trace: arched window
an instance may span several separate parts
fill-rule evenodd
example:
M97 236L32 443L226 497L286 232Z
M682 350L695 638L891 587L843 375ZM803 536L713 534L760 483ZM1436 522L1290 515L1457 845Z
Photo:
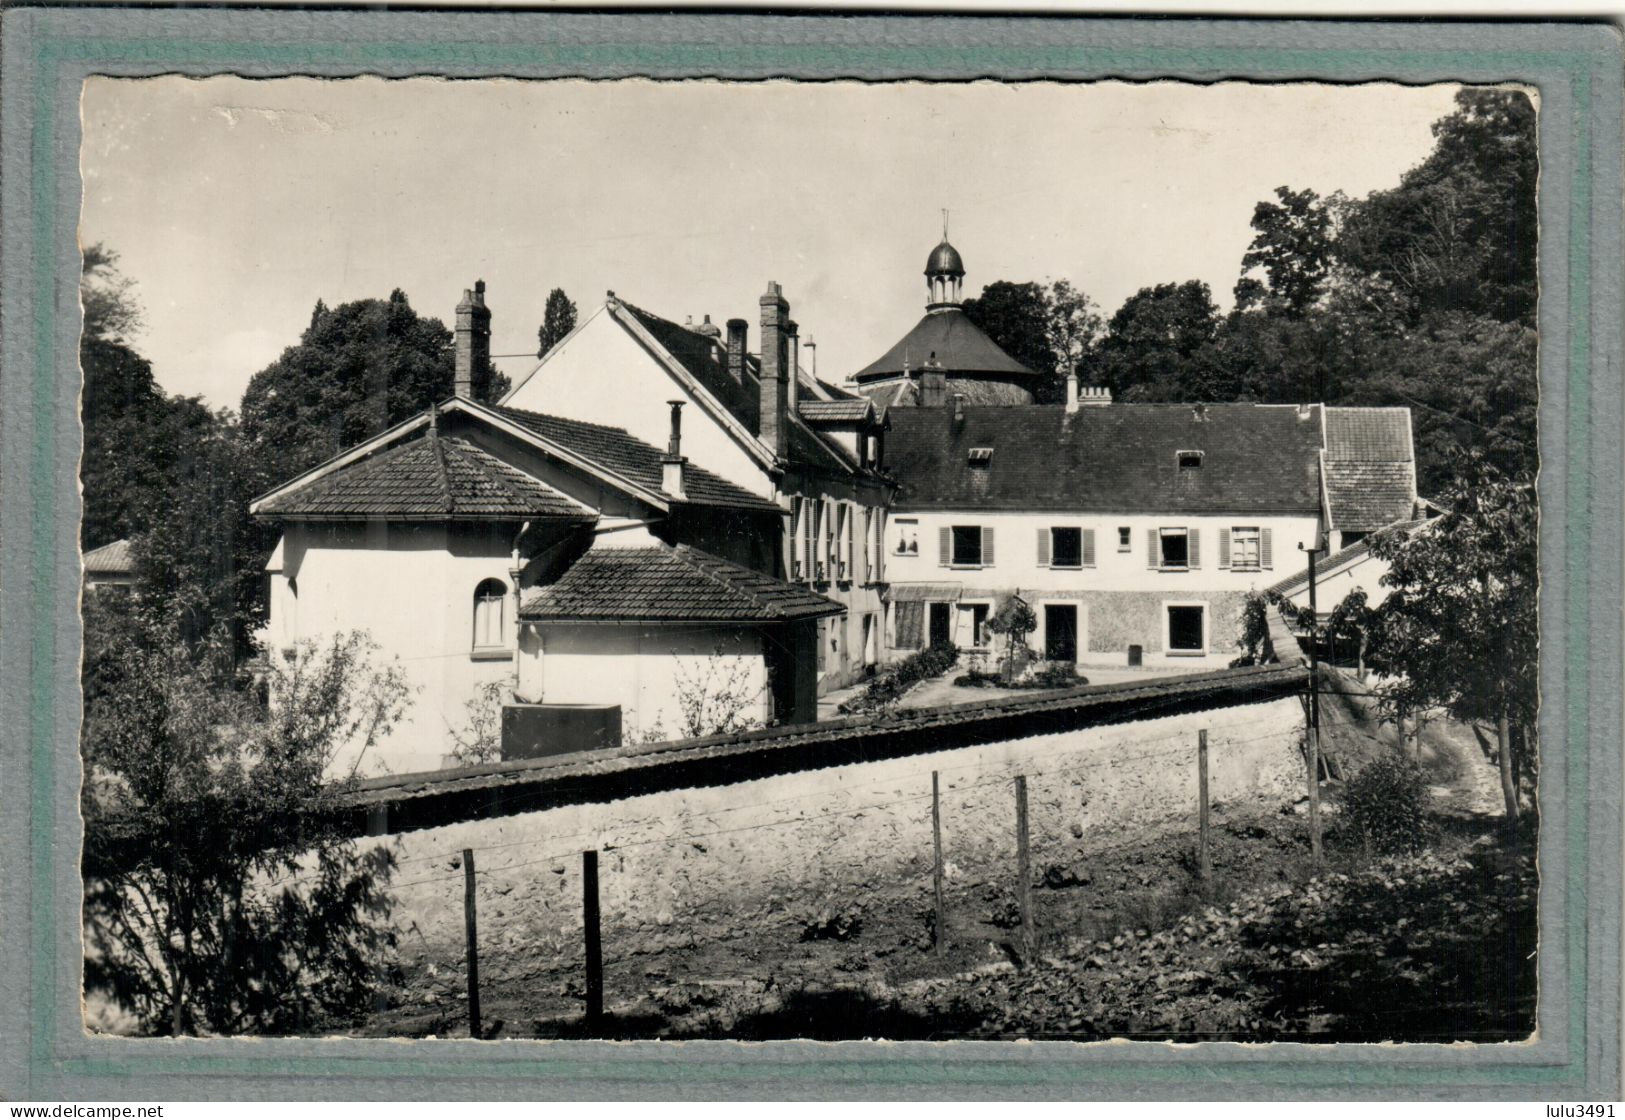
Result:
M506 648L505 615L508 596L506 584L498 579L486 579L478 585L474 593L474 612L473 645L475 649Z

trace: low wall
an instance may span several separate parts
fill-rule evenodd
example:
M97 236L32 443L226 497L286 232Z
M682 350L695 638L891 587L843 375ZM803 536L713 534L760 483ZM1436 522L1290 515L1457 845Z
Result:
M622 951L647 952L752 925L805 922L808 911L899 881L928 885L932 863L931 773L940 774L945 873L953 884L1009 877L1015 851L1013 777L1028 777L1033 874L1123 842L1125 830L1195 820L1197 732L1210 732L1210 796L1215 803L1257 798L1293 799L1303 784L1303 706L1296 695L1277 692L1262 699L1102 724L752 778L723 785L677 789L427 827L366 842L393 846L398 858L395 921L411 954L457 968L463 953L463 848L475 849L481 943L509 969L581 953L581 851L600 850L600 892L605 937Z

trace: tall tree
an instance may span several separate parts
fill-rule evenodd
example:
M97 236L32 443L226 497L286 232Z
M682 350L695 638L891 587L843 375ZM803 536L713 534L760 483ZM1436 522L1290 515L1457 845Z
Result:
M1220 321L1207 283L1193 280L1178 284L1168 283L1145 288L1128 298L1108 322L1092 359L1100 376L1118 398L1150 400L1188 398L1185 385L1197 355L1214 341Z
M1432 312L1468 312L1500 320L1532 323L1538 291L1536 267L1538 162L1534 107L1527 95L1517 90L1465 89L1456 94L1456 110L1433 125L1436 146L1428 158L1404 176L1398 188L1375 193L1352 211L1337 239L1338 254L1361 274L1381 279L1403 298L1402 309L1411 323Z
M567 296L562 288L555 288L549 293L544 312L544 320L538 331L538 345L537 357L542 358L575 328L577 321L577 307Z
M1048 311L1046 339L1054 360L1056 378L1064 379L1079 371L1102 330L1103 320L1098 307L1089 296L1063 278L1052 282L1047 293Z
M412 308L405 293L396 288L387 300L367 299L328 308L319 302L299 342L251 378L242 402L241 424L255 461L268 487L287 479L452 395L454 375L452 332L438 319L421 316ZM474 376L474 397L493 401L505 388L505 380L488 364Z
M1009 355L1040 374L1046 384L1056 377L1055 355L1050 343L1050 297L1044 286L1035 282L1018 283L1000 280L984 286L980 296L963 301L961 306L964 313Z
M1385 665L1394 680L1381 691L1388 708L1414 712L1438 705L1462 720L1492 723L1508 821L1516 821L1518 809L1514 728L1527 765L1534 760L1528 751L1538 705L1537 518L1532 483L1508 478L1480 456L1471 455L1442 497L1449 510L1419 531L1390 531L1372 538L1371 553L1390 564L1384 580L1391 590L1377 612Z
M1292 191L1287 185L1276 188L1277 202L1259 201L1250 223L1256 234L1242 261L1243 277L1236 290L1236 306L1243 311L1257 305L1270 312L1301 318L1319 299L1326 280L1332 253L1332 212L1313 190ZM1268 283L1259 283L1250 274L1261 270Z

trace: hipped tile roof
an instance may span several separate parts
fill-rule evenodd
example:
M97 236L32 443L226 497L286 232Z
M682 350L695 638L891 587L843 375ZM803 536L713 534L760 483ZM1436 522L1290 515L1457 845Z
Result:
M499 405L493 411L522 428L646 489L658 492L673 501L680 500L663 492L663 452L633 436L624 429L569 419ZM684 465L684 501L727 505L779 512L778 506L690 462Z
M904 509L1048 509L1084 512L1202 512L1313 513L1319 509L1319 408L1241 404L1116 404L1069 413L1057 406L965 407L962 422L953 407L892 410L886 462L901 485L897 505ZM1201 451L1201 466L1181 471L1176 457L1179 451ZM987 465L969 465L970 448L993 448Z
M629 548L601 547L589 550L554 583L529 591L521 602L520 617L529 620L771 623L810 619L843 613L845 608L826 597L684 545Z
M82 559L84 571L88 573L113 575L133 573L134 564L131 548L131 542L127 539L121 539L84 553Z
M333 517L488 518L555 517L590 520L595 516L591 511L538 480L463 439L440 435L432 428L418 438L386 448L265 501L257 512L267 516Z

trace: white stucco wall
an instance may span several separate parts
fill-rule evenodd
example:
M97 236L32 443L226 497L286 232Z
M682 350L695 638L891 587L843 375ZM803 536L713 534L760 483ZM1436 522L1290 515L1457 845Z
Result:
M761 635L751 629L641 625L537 623L521 630L517 696L524 701L620 705L625 742L688 736L680 696L704 695L731 709L737 703L741 716L762 724L770 718L771 708Z
M533 373L515 387L503 403L513 407L623 428L634 436L660 449L666 446L670 428L669 400L684 400L682 454L692 462L756 495L773 497L773 486L766 473L719 423L702 417L696 399L602 305L572 336L555 348Z
M1232 631L1242 598L1306 567L1306 558L1299 546L1313 543L1318 527L1317 516L1265 517L1249 514L1219 516L1091 514L1021 511L914 511L893 509L887 521L885 565L890 584L926 583L959 585L961 606L994 602L1000 594L1018 590L1037 611L1041 628L1028 641L1041 652L1044 644L1044 605L1078 603L1079 664L1121 664L1129 644L1142 645L1147 664L1209 665L1228 662L1235 654ZM1039 531L1068 526L1095 530L1094 567L1062 568L1039 565ZM1219 530L1243 526L1271 530L1271 565L1258 571L1219 568ZM939 563L939 530L958 525L991 526L994 530L993 563L973 568ZM1147 566L1147 531L1183 527L1200 535L1200 567L1166 572ZM1165 653L1167 605L1207 605L1206 653L1200 657ZM954 611L954 642L969 647L969 612ZM918 552L899 553L899 545L911 531L918 543ZM1119 528L1129 529L1127 550L1119 548ZM895 640L895 630L888 626L888 640Z
M398 773L437 768L453 746L451 730L467 726L467 703L485 681L512 678L515 635L513 599L505 603L506 656L473 650L474 589L485 579L497 579L512 590L509 568L512 527L456 531L443 525L375 522L363 524L288 524L282 546L282 570L271 575L270 656L280 656L297 641L327 639L337 633L364 629L381 648L374 656L379 660L397 659L413 689L406 716L386 741L359 759L359 774ZM335 761L335 774L347 774L358 764L358 745L351 745Z
M1389 564L1366 553L1353 564L1338 569L1327 575L1317 574L1317 608L1324 615L1333 609L1354 590L1363 589L1366 593L1369 606L1376 607L1388 597L1391 590L1380 582L1389 569ZM1287 597L1297 607L1306 608L1310 601L1306 586Z

